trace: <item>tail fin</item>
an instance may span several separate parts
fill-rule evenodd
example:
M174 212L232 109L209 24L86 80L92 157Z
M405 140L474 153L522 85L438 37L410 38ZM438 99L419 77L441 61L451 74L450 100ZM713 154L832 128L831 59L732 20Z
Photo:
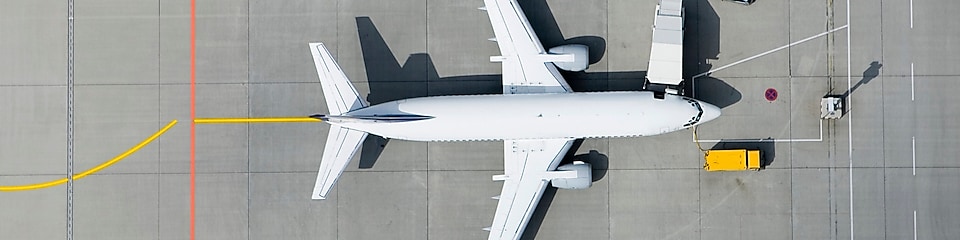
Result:
M368 134L364 132L341 127L336 125L330 125L330 129L321 162L312 196L312 199L325 199L327 195L339 178L349 162L357 151Z
M311 52L313 57L328 109L330 115L340 115L346 112L368 106L367 104L359 95L352 84L334 60L329 52L322 43L310 43Z

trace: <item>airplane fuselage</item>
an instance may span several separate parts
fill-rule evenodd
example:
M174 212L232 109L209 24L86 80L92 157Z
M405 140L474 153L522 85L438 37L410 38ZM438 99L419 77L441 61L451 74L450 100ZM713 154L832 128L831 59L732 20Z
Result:
M331 116L329 123L390 138L417 141L458 141L540 139L649 136L666 133L690 127L716 118L720 113L718 108L708 103L680 96L667 95L662 99L655 99L652 92L641 91L637 92L603 92L495 95L444 96L413 98L389 102L351 111L338 118Z

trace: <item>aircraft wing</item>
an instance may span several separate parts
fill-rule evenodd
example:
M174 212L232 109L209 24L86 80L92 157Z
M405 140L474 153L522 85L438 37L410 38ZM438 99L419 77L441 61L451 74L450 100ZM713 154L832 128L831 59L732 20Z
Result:
M499 48L502 56L491 56L491 62L502 62L502 81L504 94L535 93L560 93L572 91L552 62L573 62L573 55L547 54L520 7L515 0L485 0L485 8L491 21Z
M493 223L489 229L490 233L488 239L519 239L531 217L545 189L549 183L550 179L563 177L568 172L558 172L554 171L575 139L549 139L547 140L507 140L504 144L504 175L494 176L494 180L500 180L504 181Z

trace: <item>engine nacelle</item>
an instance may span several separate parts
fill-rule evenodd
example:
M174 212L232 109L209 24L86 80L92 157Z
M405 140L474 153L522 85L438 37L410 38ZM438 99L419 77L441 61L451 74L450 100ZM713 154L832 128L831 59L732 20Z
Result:
M569 44L567 45L563 45L551 48L547 51L552 54L571 54L575 57L573 62L553 62L554 65L561 69L568 71L582 71L588 68L589 60L588 46L579 44Z
M577 178L560 178L551 180L551 184L555 187L563 189L588 189L592 184L592 169L590 164L580 161L575 161L574 163L562 165L557 168L557 171L577 171Z

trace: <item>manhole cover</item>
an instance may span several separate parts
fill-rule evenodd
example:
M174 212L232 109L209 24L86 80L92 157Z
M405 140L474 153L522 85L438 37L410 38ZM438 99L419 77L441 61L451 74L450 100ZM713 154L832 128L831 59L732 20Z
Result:
M776 89L772 88L767 88L769 89L766 89L764 94L766 99L766 100L771 101L771 102L776 100L778 96L778 93Z

